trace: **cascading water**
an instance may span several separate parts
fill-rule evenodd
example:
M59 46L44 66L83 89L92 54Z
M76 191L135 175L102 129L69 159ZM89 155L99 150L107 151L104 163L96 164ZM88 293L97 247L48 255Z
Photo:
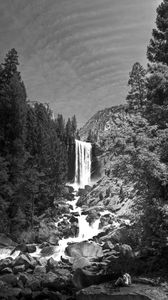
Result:
M68 243L79 242L90 239L97 235L100 231L99 226L100 219L97 220L90 226L86 219L88 217L82 214L82 209L76 205L79 198L77 195L78 188L82 188L86 185L91 184L91 150L92 148L91 143L76 140L76 154L75 177L75 181L73 185L72 185L76 191L74 192L74 196L75 196L73 201L68 201L72 208L70 211L73 216L73 213L78 213L78 219L79 233L77 237L64 238L59 241L59 246L55 246L55 252L52 256L55 260L59 261L64 254L65 249ZM8 249L0 252L0 259L5 257L10 256ZM40 256L41 249L37 246L37 251L31 255L33 256ZM63 219L65 218L68 223L68 220L66 216L63 216L59 221L55 223L56 228Z
M92 147L91 143L75 140L75 163L75 184L78 186L82 188L86 185L89 185L91 181L91 151Z

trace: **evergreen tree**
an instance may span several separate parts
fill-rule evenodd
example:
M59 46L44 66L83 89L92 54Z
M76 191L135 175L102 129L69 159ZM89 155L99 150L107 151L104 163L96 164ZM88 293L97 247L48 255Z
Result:
M147 56L150 62L160 62L168 65L168 2L167 0L163 0L161 4L158 6L157 10L157 14L156 23L157 29L153 29L152 33L153 37L150 41L150 43L147 50Z
M135 109L141 108L145 105L146 99L146 81L145 77L146 73L145 69L139 64L141 63L136 62L133 66L131 71L130 73L130 77L128 83L129 87L130 85L130 90L128 94L126 99L130 108Z

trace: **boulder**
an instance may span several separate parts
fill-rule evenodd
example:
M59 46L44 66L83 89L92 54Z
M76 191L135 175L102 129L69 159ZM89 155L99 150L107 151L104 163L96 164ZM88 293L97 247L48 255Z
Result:
M31 274L23 273L22 272L19 276L19 279L23 284L25 288L29 288L33 291L39 291L41 288L41 280L40 276L36 276Z
M58 268L56 271L56 273L51 272L51 271L46 274L42 281L42 286L47 288L55 290L60 291L67 288L67 287L71 286L71 272L69 270L61 268Z
M56 247L52 246L47 246L43 248L40 253L42 256L50 256L54 254L56 250Z
M0 233L0 247L3 247L1 246L6 247L8 247L14 246L18 245L3 233Z
M111 300L109 299L123 300L165 300L167 299L167 295L165 294L161 288L158 288L145 285L134 285L127 287L123 287L115 289L114 288L110 283L107 287L107 285L102 284L97 286L94 285L87 288L83 289L77 293L77 295L76 299L79 300Z
M76 223L74 222L78 223L78 218L77 218L73 215L72 215L69 220L71 223Z
M13 265L12 264L13 259L9 257L10 258L8 258L1 260L0 261L0 273L1 271L2 270L5 268L9 268Z
M14 266L13 270L14 274L21 273L19 272L24 272L25 270L25 265L24 264L22 265Z
M83 269L78 269L80 268L76 269L73 275L72 281L75 287L79 290L84 288L95 284L99 284L110 280L114 280L117 279L118 274L110 274L102 275L102 273L98 273L97 271L91 271Z
M0 277L0 281L2 281L8 284L9 285L14 286L12 287L16 287L18 284L18 278L13 274L5 274L1 276Z
M37 265L34 270L34 273L32 274L37 275L42 275L46 274L46 267L45 266L41 266Z
M30 245L27 245L27 251L28 253L32 253L36 252L36 246L32 244L28 244Z
M69 193L73 193L74 192L74 188L71 186L67 186L69 185L65 186L68 188L69 192Z
M58 262L51 257L52 258L48 259L47 264L47 270L49 271L53 270L52 271L58 268Z
M23 265L26 267L24 268L30 268L34 269L34 268L36 264L36 260L29 255L28 254L24 255L26 254L22 254L17 257L16 258L14 261L13 265L15 266L13 267Z
M54 233L51 233L48 239L49 243L53 245L58 245L59 239L58 234L57 234L53 232Z
M80 257L93 258L102 257L103 255L102 247L94 242L85 241L78 243L74 243L67 246L66 250L65 248L65 252L68 256L75 257Z
M78 269L83 269L83 268L91 265L91 263L89 259L84 257L76 257L73 261L73 268L74 270L80 268Z
M80 188L79 189L77 195L79 196L83 196L87 195L88 191L87 193L87 190Z

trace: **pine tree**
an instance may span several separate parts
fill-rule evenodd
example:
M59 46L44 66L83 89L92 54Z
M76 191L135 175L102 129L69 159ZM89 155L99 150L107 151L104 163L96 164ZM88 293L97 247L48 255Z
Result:
M130 90L128 94L126 99L130 108L136 109L141 108L143 107L146 101L146 81L145 77L146 73L145 69L139 64L141 63L136 62L133 66L131 71L130 74L130 79L129 77L128 85L130 86Z
M157 29L153 29L152 33L153 37L150 41L150 43L147 50L147 56L150 62L160 62L164 64L168 65L168 0L163 0L161 4L158 6L157 10L157 14L156 23Z

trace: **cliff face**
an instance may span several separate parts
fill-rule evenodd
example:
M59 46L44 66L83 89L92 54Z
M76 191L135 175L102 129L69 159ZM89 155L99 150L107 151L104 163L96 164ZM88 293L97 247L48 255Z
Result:
M142 196L141 192L137 187L138 183L136 178L132 175L132 166L127 159L127 151L131 151L130 149L136 149L136 136L146 135L148 129L147 122L139 113L129 111L125 105L105 109L96 113L80 130L80 135L82 140L86 140L89 136L93 144L98 150L97 160L101 166L101 175L99 180L95 185L91 193L86 196L83 200L83 204L86 204L90 207L101 206L121 216L125 216L132 215L135 201L137 202ZM124 165L123 157L126 160Z

